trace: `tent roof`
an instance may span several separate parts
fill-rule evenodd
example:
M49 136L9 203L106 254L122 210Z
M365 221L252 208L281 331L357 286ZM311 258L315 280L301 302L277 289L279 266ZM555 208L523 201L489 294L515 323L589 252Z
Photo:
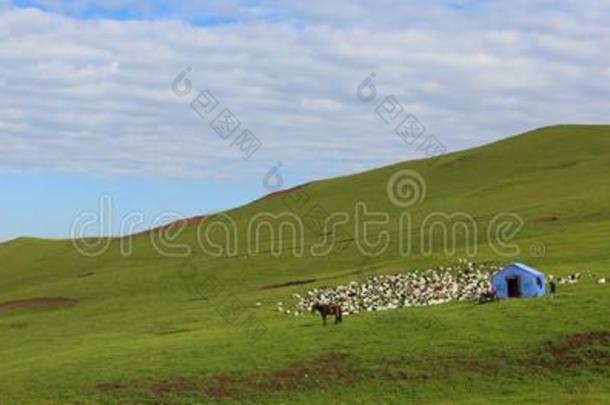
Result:
M512 267L516 267L533 275L537 277L545 277L544 273L538 271L534 269L533 268L521 263L512 263L506 266L505 266L503 270Z

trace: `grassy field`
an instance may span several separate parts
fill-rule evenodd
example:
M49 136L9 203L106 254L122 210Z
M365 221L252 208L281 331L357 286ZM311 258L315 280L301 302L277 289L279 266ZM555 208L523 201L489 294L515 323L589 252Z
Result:
M0 245L0 403L127 403L135 401L156 403L245 402L284 403L513 403L517 402L610 403L610 287L596 283L600 277L610 278L610 126L562 126L541 129L486 146L433 159L402 163L361 174L311 183L293 192L273 196L227 212L236 223L236 253L214 257L199 248L198 236L209 227L212 240L221 241L222 233L211 219L189 224L160 252L161 234L142 234L131 239L114 239L105 253L91 257L79 253L72 242L23 238ZM331 286L377 274L411 271L452 264L475 247L471 260L501 264L520 260L556 277L582 271L581 283L560 287L557 299L513 300L482 306L464 302L348 316L342 325L323 327L314 315L294 318L277 312L276 302L294 303L293 295L317 286ZM256 249L248 238L248 222L260 212L290 212L306 221L303 242L286 237L281 244L266 233ZM389 247L375 257L366 257L356 246L362 236L354 212L357 202L365 203L369 211L388 213L389 222L370 228L367 235L388 232ZM427 185L421 202L404 209L389 201L386 184L393 174L402 169L417 170ZM348 222L341 227L341 239L328 256L314 256L310 248L322 238L310 214L315 206L317 211L350 213ZM467 214L475 222L477 233L470 238L458 232L449 245L425 220L434 212ZM7 302L44 297L60 297L78 300L78 304L59 309L8 308ZM506 213L515 214L524 225L514 234L498 242L497 219L507 218ZM398 240L410 237L413 242L411 254L401 254ZM412 223L408 228L396 220L406 212ZM167 255L181 251L177 244L190 246L189 255ZM308 284L269 288L274 285L306 280ZM120 250L130 240L133 251L127 257ZM305 246L303 256L294 255L293 245Z

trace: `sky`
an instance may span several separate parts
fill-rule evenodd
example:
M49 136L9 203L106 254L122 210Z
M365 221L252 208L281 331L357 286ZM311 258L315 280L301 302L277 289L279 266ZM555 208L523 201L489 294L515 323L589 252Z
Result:
M99 212L105 200L113 207L111 225L104 230L91 226L85 234L124 234L122 219L135 213L142 216L135 231L178 217L210 213L241 205L280 187L288 187L316 179L343 175L429 155L419 142L432 139L439 153L469 148L541 126L565 123L607 123L610 104L610 0L560 0L348 1L249 0L245 1L10 1L0 1L0 241L22 236L69 238L83 213ZM402 138L394 131L403 121L416 124L418 140Z

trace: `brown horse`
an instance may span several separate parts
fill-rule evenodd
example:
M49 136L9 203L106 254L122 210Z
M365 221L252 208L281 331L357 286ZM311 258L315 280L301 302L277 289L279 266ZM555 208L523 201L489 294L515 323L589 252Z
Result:
M323 321L323 325L326 325L326 319L328 315L335 315L335 324L342 322L342 310L339 305L331 304L325 304L317 303L312 306L311 313L319 312L321 316Z

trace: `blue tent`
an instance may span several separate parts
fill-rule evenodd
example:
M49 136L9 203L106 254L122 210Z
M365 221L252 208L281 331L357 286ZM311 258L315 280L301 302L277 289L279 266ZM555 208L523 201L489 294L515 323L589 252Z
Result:
M492 276L492 285L496 292L498 298L518 298L537 297L544 296L546 292L545 290L546 278L544 274L530 267L520 263L513 263L508 265Z

